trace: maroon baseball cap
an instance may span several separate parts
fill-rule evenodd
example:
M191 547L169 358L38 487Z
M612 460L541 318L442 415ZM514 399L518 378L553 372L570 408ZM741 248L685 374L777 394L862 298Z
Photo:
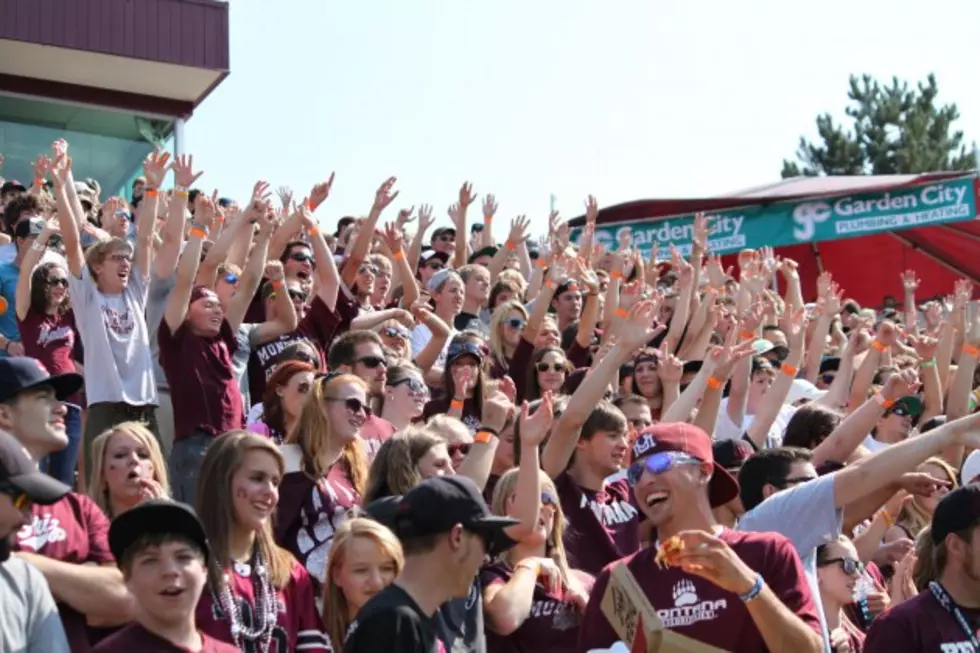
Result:
M728 471L714 460L712 439L704 430L688 423L675 422L654 424L642 430L633 443L632 460L637 461L650 455L666 451L681 452L713 465L714 469L708 489L711 507L722 506L739 496L739 487L737 482Z

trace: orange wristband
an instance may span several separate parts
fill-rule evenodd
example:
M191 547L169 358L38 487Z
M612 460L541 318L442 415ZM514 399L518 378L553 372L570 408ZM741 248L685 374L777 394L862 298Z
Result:
M975 347L970 345L962 345L962 352L977 358L980 358L980 348Z
M551 279L546 279L543 284L546 287L550 289L554 289L555 288L555 284L554 283Z
M887 410L893 406L895 402L891 400L886 399L881 393L875 394L875 401L881 406Z
M319 234L320 232L319 228L316 226L314 226L310 228L309 227L308 232L311 234Z
M505 245L506 249L511 250L512 250L516 249L516 245L512 241L508 239L505 243Z
M145 188L144 191L144 196L149 197L153 198L158 196L158 190L153 188Z
M784 374L791 377L795 378L799 371L797 367L787 363L783 363L780 368L780 371Z
M405 259L405 255L403 251L402 250L398 250L392 253L392 255L395 260L401 260Z
M271 282L271 286L275 292L282 288L282 282L277 280L275 280Z
M203 239L207 239L207 232L200 228L195 227L189 230L189 236L197 236Z
M622 280L623 276L622 272L616 271L614 271L609 273L610 278L613 279L618 279Z
M491 443L498 437L490 431L480 430L475 434L474 438L474 442L485 443Z
M879 352L883 352L889 348L880 342L876 340L872 340L871 345L872 348Z
M615 311L615 316L622 318L624 318L628 317L629 313L626 309L622 308L617 308Z
M724 385L722 381L713 376L712 376L707 379L707 386L711 389L718 390L716 389L721 389Z
M547 268L547 264L543 259L539 258L534 261L535 266L543 268Z
M743 341L752 340L756 340L756 334L754 331L750 331L746 330L741 332L740 336Z
M451 409L462 409L464 406L464 401L459 400L457 399L453 399L450 404Z

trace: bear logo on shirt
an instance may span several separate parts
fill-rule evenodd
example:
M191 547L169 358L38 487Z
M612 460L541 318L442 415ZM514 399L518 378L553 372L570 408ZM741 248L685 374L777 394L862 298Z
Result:
M672 596L676 607L683 607L691 605L699 601L693 583L688 580L682 580L675 584L672 592Z
M49 515L34 515L31 523L22 527L17 535L20 546L32 549L36 552L41 552L47 544L67 540L66 530L60 526L60 520Z

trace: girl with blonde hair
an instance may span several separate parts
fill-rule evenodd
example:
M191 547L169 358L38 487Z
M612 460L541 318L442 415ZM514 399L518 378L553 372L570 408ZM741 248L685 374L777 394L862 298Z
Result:
M273 538L271 520L277 506L284 467L283 459L276 445L263 436L236 429L213 439L201 467L196 506L198 516L209 541L211 557L206 590L202 595L196 610L196 623L204 633L246 651L332 651L315 606L314 584L305 569L285 550L276 545Z
M931 457L921 464L916 470L921 473L926 473L947 483L943 486L938 486L929 496L915 496L905 504L901 511L895 519L894 526L887 531L884 538L886 543L905 538L915 541L919 533L931 523L935 508L941 498L958 487L956 471L943 459L939 457Z
M321 585L326 581L327 560L335 531L347 517L348 511L360 504L367 477L366 443L360 436L361 429L371 412L368 402L367 383L353 374L333 373L315 378L297 425L288 435L282 450L285 468L275 526L276 541L291 552L302 563L313 578Z
M328 562L328 577L324 593L323 623L332 642L343 642L348 629L358 611L370 598L392 583L404 567L404 559L400 540L386 527L370 518L358 517L344 522L336 531Z
M149 499L171 497L166 465L157 439L143 423L132 421L122 423L99 434L92 442L92 466L87 493L110 519Z
M526 309L518 300L510 300L501 304L492 313L490 324L490 335L489 339L492 363L491 375L495 378L499 378L509 369L510 363L521 341L521 336L528 322L528 314Z

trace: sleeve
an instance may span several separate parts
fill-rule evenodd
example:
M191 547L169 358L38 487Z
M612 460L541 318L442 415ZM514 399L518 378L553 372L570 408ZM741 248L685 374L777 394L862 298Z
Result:
M495 565L485 565L480 571L478 580L482 589L493 585L505 583L510 579Z
M527 383L527 369L529 368L534 349L534 344L522 337L517 346L511 359L508 370L508 374L514 382L516 391L516 396L518 403L523 399L526 393Z
M387 611L378 612L370 616L366 621L354 623L348 633L343 649L344 653L414 653L423 650L423 642L420 634L415 626L415 620L404 612L402 607Z
M25 653L69 653L70 649L58 610L46 581L40 571L28 563L24 563L27 569L28 594L30 602L28 620L28 627L29 631L27 635L28 647Z
M316 610L315 594L313 584L307 571L299 563L294 563L293 573L294 581L292 606L298 611L296 623L297 630L296 645L296 651L315 651L332 652L333 648L329 638L324 630L322 621Z
M589 363L590 353L588 349L581 346L576 338L566 352L565 351L567 359L576 369L589 367Z
M611 647L619 638L601 610L601 604L609 578L609 570L607 566L596 578L595 584L592 589L579 629L578 650L583 651L589 651L595 649L605 649Z
M81 499L84 513L84 520L89 541L89 554L86 562L94 562L100 564L111 564L116 562L111 552L108 541L108 534L110 522L103 512L91 499L86 496L79 495Z
M431 337L431 332L424 324L420 324L415 327L411 333L410 342L412 354L413 357L418 356L425 347Z
M780 537L775 544L775 549L766 562L766 567L762 572L765 581L775 595L796 615L815 631L822 635L823 631L814 598L799 555L793 545L788 539Z
M84 314L87 307L91 304L95 286L94 282L91 278L87 266L83 264L81 272L81 277L77 278L69 272L67 276L69 284L69 298L71 307L75 312Z
M309 311L300 322L297 331L303 336L312 340L326 352L329 348L341 322L340 317L333 311L317 296L313 300Z
M916 645L918 639L907 618L902 614L897 614L892 611L887 611L873 621L864 643L863 653L893 653L897 651L920 650Z
M835 505L834 492L835 475L827 475L774 494L743 516L737 528L744 532L777 532L789 538L802 556L826 542L835 540L841 534L843 514Z

